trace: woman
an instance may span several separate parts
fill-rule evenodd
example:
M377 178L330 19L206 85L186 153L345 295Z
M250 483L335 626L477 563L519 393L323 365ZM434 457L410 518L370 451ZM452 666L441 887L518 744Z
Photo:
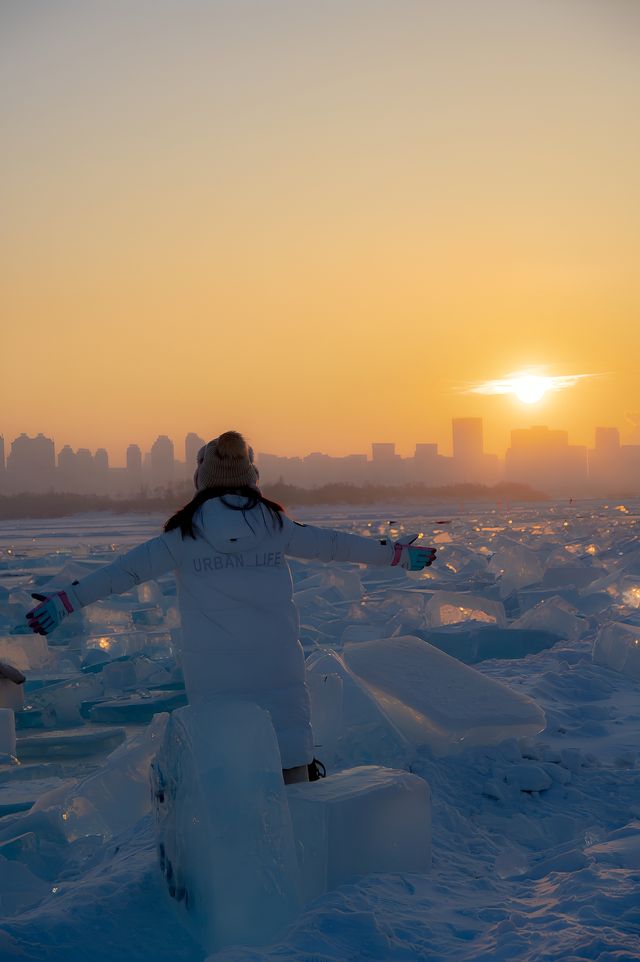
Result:
M432 564L436 550L410 546L417 534L395 544L295 522L285 515L283 507L262 496L252 450L240 433L228 431L199 450L194 478L197 495L166 522L164 534L140 545L94 573L50 595L33 595L41 603L26 615L32 630L47 635L68 615L86 605L172 571L176 574L182 623L181 660L189 702L219 694L253 701L269 711L279 741L285 783L319 777L314 755L303 651L298 639L299 625L287 557L381 565L397 565L415 571Z

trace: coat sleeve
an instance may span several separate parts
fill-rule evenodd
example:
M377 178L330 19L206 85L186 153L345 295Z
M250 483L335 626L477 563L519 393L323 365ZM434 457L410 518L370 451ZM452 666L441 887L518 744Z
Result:
M319 560L324 562L339 561L381 566L390 565L394 554L392 542L387 539L380 540L339 531L335 529L297 523L286 517L285 521L285 554L292 557Z
M156 578L179 567L182 551L182 536L177 529L145 542L119 557L113 562L97 570L73 585L73 592L83 607L112 594L120 594L143 582Z

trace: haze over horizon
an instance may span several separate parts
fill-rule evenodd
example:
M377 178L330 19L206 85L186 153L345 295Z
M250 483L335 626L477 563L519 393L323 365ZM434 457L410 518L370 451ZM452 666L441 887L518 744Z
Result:
M413 458L417 444L436 443L441 456L450 457L453 451L452 434L453 423L449 423L449 435L440 443L434 438L418 438L404 446L398 445L395 437L373 438L361 448L338 452L325 450L313 445L312 439L300 450L288 452L261 447L254 437L247 437L248 442L253 446L257 457L267 454L282 457L303 458L310 454L321 453L337 458L347 455L365 455L371 459L373 445L377 443L394 443L396 454L403 458ZM167 436L173 445L176 463L183 462L185 457L185 442L188 435L199 435L198 431L188 431L177 436L171 436L161 431L154 431L147 443L131 437L125 447L122 457L114 456L110 449L95 439L89 441L84 447L94 453L100 448L106 449L109 457L109 465L113 468L123 468L126 463L126 446L137 445L143 455L149 452L154 441ZM628 415L626 429L619 431L620 443L630 445L640 446L640 413ZM509 443L502 449L489 450L484 440L487 434L487 426L483 420L481 428L485 453L497 456L500 460L504 459ZM513 425L513 430L524 427L526 431L536 426L548 427L553 431L567 431L561 425L557 426L543 425L532 416L526 424ZM74 447L63 436L59 438L52 438L57 456L64 447ZM0 430L0 436L3 440L5 461L8 457L14 438L4 436ZM596 424L591 430L591 436L585 446L589 449L593 449ZM568 440L570 445L576 445L575 440L569 435ZM45 436L47 432L36 432ZM201 436L202 441L210 439Z
M640 7L621 0L573 2L486 0L296 3L181 0L34 3L5 3L0 14L0 91L5 127L3 228L0 235L0 272L4 293L0 431L6 439L41 431L75 447L106 446L117 465L132 440L147 449L159 432L180 441L191 429L208 438L235 426L261 450L290 456L320 449L334 456L367 449L372 441L392 441L407 455L416 441L435 441L450 450L450 417L484 417L486 451L504 452L510 428L541 424L568 429L572 444L592 444L594 425L614 425L631 435L629 412L638 411L640 140ZM527 405L512 395L469 394L471 386L535 367L551 376L594 375Z

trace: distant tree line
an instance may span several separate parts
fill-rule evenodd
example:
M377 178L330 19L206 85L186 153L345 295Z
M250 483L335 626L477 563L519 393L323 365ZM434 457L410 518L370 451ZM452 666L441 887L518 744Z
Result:
M369 484L359 485L347 483L333 483L310 489L293 486L279 481L264 487L264 494L287 507L327 504L365 505L380 503L418 504L434 500L483 501L518 501L531 502L548 500L547 496L523 483L503 482L490 486L477 483L462 483L433 487L418 483L396 486Z
M548 500L547 496L525 484L504 482L491 486L472 483L462 483L439 487L431 487L421 484L390 486L366 484L333 483L310 489L298 487L280 481L263 486L265 496L288 507L347 504L356 506L380 503L417 504L438 500L513 502L536 502ZM153 494L143 490L137 497L113 498L108 496L50 492L45 494L25 493L0 497L0 520L64 517L82 513L100 512L125 513L164 513L168 515L190 499L193 489L188 485L164 489L154 489Z

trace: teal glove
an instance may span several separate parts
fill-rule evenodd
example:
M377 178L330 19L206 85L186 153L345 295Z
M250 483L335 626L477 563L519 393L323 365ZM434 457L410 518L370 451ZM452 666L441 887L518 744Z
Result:
M394 543L394 555L390 566L399 566L406 570L413 571L419 571L431 565L435 559L436 555L436 549L432 547L426 547L416 546L413 544L418 538L420 534L404 535L399 541Z
M81 607L80 603L75 593L70 587L65 590L53 593L49 595L33 593L32 597L41 603L27 613L26 617L29 625L33 632L45 635L49 634L59 626L63 619Z

